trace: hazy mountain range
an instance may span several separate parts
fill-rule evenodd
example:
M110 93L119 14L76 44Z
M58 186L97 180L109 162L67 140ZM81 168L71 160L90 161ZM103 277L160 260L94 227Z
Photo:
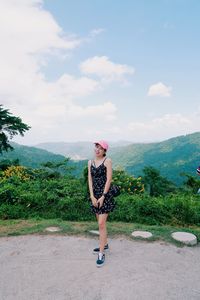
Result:
M186 173L195 176L197 166L200 165L200 131L195 133L169 139L165 141L157 143L139 144L132 144L125 147L119 147L114 149L110 153L113 159L114 167L121 166L128 172L136 176L142 175L142 169L146 166L152 166L159 170L160 170L161 174L174 181L179 184L185 179L179 175L182 173Z
M91 158L93 155L93 142L89 142L85 141L86 142L56 142L42 143L34 145L34 147L40 148L52 152L56 154L60 154L69 157L74 160L83 160ZM113 142L109 143L110 147L110 148L122 146L126 146L131 144L131 142L127 141L116 141L118 142Z
M113 168L124 168L127 172L136 176L142 175L142 169L146 166L152 166L160 170L161 174L174 181L179 184L185 179L179 175L184 172L195 176L197 166L200 165L200 132L195 133L176 137L161 142L151 143L133 143L125 141L120 141L115 143L111 143L108 155L113 159ZM62 160L66 157L70 157L73 160L81 159L83 161L72 162L78 169L79 175L82 171L83 167L87 165L87 160L93 157L93 145L89 142L85 142L67 143L62 142L58 143L45 143L37 145L37 147L28 147L13 143L15 150L7 152L0 156L0 159L7 158L12 159L19 158L21 164L24 165L34 167L39 167L41 163L48 161L58 161Z

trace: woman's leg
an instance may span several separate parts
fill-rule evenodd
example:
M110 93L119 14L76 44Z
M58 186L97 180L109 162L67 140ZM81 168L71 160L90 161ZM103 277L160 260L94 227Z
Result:
M99 224L99 214L96 214L96 216L98 224ZM108 244L107 236L107 232L106 231L106 236L105 245ZM100 241L99 240L99 242L100 242ZM99 247L100 247L100 246L99 245Z
M106 214L99 214L98 219L99 231L100 237L99 235L100 247L100 252L103 252L104 251L104 247L107 243L107 235L106 222L108 215L108 213L104 213Z

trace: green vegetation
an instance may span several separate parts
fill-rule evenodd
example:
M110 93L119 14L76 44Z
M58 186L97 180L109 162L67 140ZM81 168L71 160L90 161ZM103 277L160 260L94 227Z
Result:
M176 187L174 183L168 180L164 177L160 175L160 172L156 169L150 166L151 167L145 167L143 170L144 175L143 180L145 184L145 188L149 193L150 196L158 196L162 195L163 196L167 193L171 192L171 193L176 191Z
M143 176L143 168L151 166L160 171L161 175L165 177L173 182L177 185L182 185L185 179L182 175L183 173L193 176L197 167L199 164L200 142L200 132L195 133L177 137L158 143L133 144L123 147L119 147L111 149L110 153L114 163L114 168L121 167L127 172L135 176Z
M19 231L15 228L11 234L16 234L24 232L41 232L47 224L59 224L64 232L73 233L82 233L88 230L95 218L90 209L90 205L87 178L87 161L76 162L62 156L32 147L21 146L16 144L10 144L9 139L18 133L22 135L29 127L18 118L11 116L9 112L0 106L0 153L1 157L0 164L0 219L8 223L13 229L12 224L19 225ZM130 228L140 226L149 226L158 237L163 225L168 235L170 226L200 226L200 196L197 192L200 186L200 179L186 172L186 165L192 166L193 173L196 168L200 144L200 132L189 136L175 138L161 143L142 145L129 145L122 148L127 150L122 154L122 149L118 148L113 155L115 159L124 163L125 168L118 167L114 163L115 169L113 173L113 184L120 186L121 194L116 199L116 209L109 216L109 224L112 234L129 234ZM165 177L162 172L169 169L175 170L176 176L181 165L182 185L177 186L176 181ZM16 219L23 219L24 227L18 224ZM137 174L137 169L143 176L134 176L130 174ZM41 220L37 225L35 221L30 220ZM12 152L8 150L16 147ZM116 231L112 223L116 225ZM126 227L120 225L125 223ZM2 155L2 151L7 152Z
M158 170L163 177L177 185L181 186L185 180L184 174L194 176L196 168L199 164L200 142L200 132L177 137L158 143L134 144L117 147L110 147L109 154L112 158L114 169L120 169L124 170L135 177L144 177L143 171L145 167L152 167ZM66 157L85 158L85 160L76 161L70 160L69 164L75 167L75 170L71 173L77 176L81 176L84 168L87 164L87 159L92 157L91 143L87 142L78 143L52 143L40 144L39 146L47 150L44 150L33 147L19 145L15 143L11 143L11 146L15 148L14 151L5 152L1 157L3 159L14 160L19 159L21 165L34 168L39 168L41 164L49 161L54 162L58 162L62 160ZM49 151L55 152L53 153L47 151Z
M27 168L23 166L9 164L1 163L2 168L0 172L0 219L24 219L35 218L54 219L58 218L69 221L94 221L94 216L90 210L87 182L87 168L85 168L81 178L76 177L71 174L71 169L68 159L58 163L54 163L50 162L45 164L40 169ZM184 186L177 188L159 174L159 172L153 168L146 168L144 171L146 177L142 178L135 178L124 171L120 170L114 170L113 175L113 182L121 187L121 195L115 199L116 203L116 210L109 216L110 221L125 222L153 225L177 225L181 226L190 225L200 225L200 198L194 190L194 180L187 180ZM200 186L200 180L195 180L196 187ZM150 185L150 189L144 187Z
M2 161L13 161L11 162L18 160L18 165L20 161L20 165L27 167L36 168L41 168L41 166L47 162L55 163L59 163L64 160L69 158L67 158L61 155L52 153L45 150L40 149L33 147L26 146L20 145L16 143L11 143L11 144L14 149L13 151L9 151L4 153L0 156L1 159L2 157ZM87 165L87 161L74 161L70 159L67 166L71 166L72 174L80 177L83 171L83 168ZM1 165L1 160L0 163Z

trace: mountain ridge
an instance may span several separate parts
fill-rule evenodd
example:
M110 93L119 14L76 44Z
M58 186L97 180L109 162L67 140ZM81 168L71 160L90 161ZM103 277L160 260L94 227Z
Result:
M200 165L200 132L195 132L195 133L178 136L160 142L146 143L134 143L128 144L120 142L111 144L108 154L112 159L113 163L113 168L120 168L124 169L129 173L137 177L138 176L143 175L142 171L145 166L152 166L159 170L162 175L179 184L183 183L183 178L180 174L184 172L191 175L195 175L197 166ZM10 151L0 156L3 159L7 158L10 159L14 159L18 158L23 165L34 167L38 167L42 163L48 161L58 161L62 160L66 157L70 157L73 162L80 157L85 159L78 160L75 164L80 169L78 173L81 174L82 170L87 164L87 160L93 158L93 147L90 142L77 142L72 144L68 143L64 144L69 147L65 149L66 155L56 154L40 148L21 145L14 143L12 143L15 149L14 151ZM55 142L54 146L58 144Z

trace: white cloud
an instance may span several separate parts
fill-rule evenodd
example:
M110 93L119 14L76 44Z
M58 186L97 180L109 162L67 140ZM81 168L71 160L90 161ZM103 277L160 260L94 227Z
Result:
M118 126L113 125L113 126L106 127L100 126L98 129L97 127L95 128L89 127L85 132L85 133L88 138L88 140L101 140L102 138L108 140L108 141L116 138L116 136L117 136L119 140L119 135L121 135L123 134L122 129Z
M94 37L100 34L106 30L103 28L97 28L92 30L91 29L89 36Z
M0 39L1 43L0 52L0 63L1 67L0 78L0 102L14 114L21 117L25 123L29 124L32 128L25 136L28 142L35 140L35 142L48 139L50 140L59 138L63 139L63 135L72 139L80 134L80 127L83 131L84 126L84 122L87 118L91 118L91 123L100 118L106 122L110 122L116 118L116 108L114 104L105 101L99 105L78 105L76 101L88 96L102 89L102 83L86 76L76 77L66 73L62 74L59 78L53 81L48 81L41 69L42 66L47 65L50 55L54 55L58 58L68 55L69 51L79 46L85 39L79 39L75 35L67 36L55 20L52 15L43 8L43 1L31 0L12 1L0 1ZM96 29L91 32L91 37L101 33L104 29Z
M111 121L115 119L116 117L115 112L116 114L117 109L115 105L111 102L106 102L101 105L88 106L84 108L84 107L79 106L75 105L71 106L67 112L69 118L74 119L74 118L87 117L97 118L103 121L104 120Z
M44 141L57 141L93 140L97 138L114 139L128 139L138 141L162 139L177 135L199 130L199 111L187 117L180 114L166 115L144 122L131 122L127 125L128 119L120 123L118 116L118 111L114 101L108 101L101 98L102 92L98 96L98 105L95 105L97 99L95 93L100 92L106 87L108 83L114 81L125 82L127 76L134 74L134 69L126 65L114 63L106 56L96 56L85 61L79 66L83 74L79 76L73 76L64 71L56 80L49 81L42 69L44 65L48 66L49 60L54 55L58 59L68 56L72 51L88 39L79 38L75 35L66 35L50 13L43 8L43 1L37 0L10 0L8 1L0 1L0 64L1 68L0 77L0 101L14 114L21 117L25 123L33 127L23 138L17 137L18 142L33 144ZM170 96L172 89L159 82L161 86L154 89L154 95ZM88 36L92 38L101 33L104 29L98 28L90 32ZM96 74L96 78L91 77Z
M147 131L161 132L165 129L169 129L170 131L173 129L175 130L180 128L181 126L184 127L184 131L191 122L189 118L185 117L178 113L176 114L166 114L159 118L155 118L147 122L130 122L128 126L128 129L135 132L138 131L145 133L146 132L148 137L148 135Z
M127 130L124 129L126 137L132 140L143 142L144 141L155 141L167 139L171 137L182 135L188 133L192 133L196 131L199 131L198 118L195 114L187 115L189 116L184 116L179 113L174 114L166 114L158 118L155 118L145 122L130 122L127 126Z
M0 46L8 48L8 43L10 46L14 44L16 48L14 49L21 53L25 53L34 54L38 52L40 53L42 52L49 53L55 49L72 49L76 47L80 44L80 40L72 36L66 36L60 26L56 22L50 13L44 10L41 5L42 1L37 1L32 0L28 1L5 1L1 2L0 18L1 32L0 30L1 35L6 41L7 43ZM10 50L14 50L11 47Z
M154 96L169 97L171 96L171 92L172 88L168 86L167 86L161 82L159 82L150 86L148 92L148 96Z
M120 81L124 82L125 80L125 75L131 75L135 72L134 68L130 67L126 65L117 64L110 61L108 57L104 56L94 56L96 57L89 58L85 61L80 64L80 69L83 74L91 75L95 75L99 77L104 81L110 82L113 81Z
M151 124L147 124L142 122L130 122L127 127L129 131L136 132L141 131L139 132L144 131L151 129L152 127L152 125Z
M78 46L80 42L78 39L65 36L62 30L53 18L51 14L44 10L41 5L42 1L31 0L29 1L1 1L0 6L0 40L1 44L0 51L0 63L1 67L0 78L0 95L6 103L27 103L25 104L31 103L31 98L35 101L42 101L42 99L36 99L37 95L41 90L46 89L46 83L45 76L41 71L41 66L46 63L47 54L54 54L54 51L67 51Z
M85 77L76 78L70 75L66 74L63 74L58 80L51 84L49 84L52 88L54 97L61 98L65 101L68 98L72 99L75 98L86 96L99 89L100 88L100 84L95 80Z
M183 125L184 126L188 126L190 123L190 121L188 117L184 117L179 113L175 114L166 114L160 118L157 118L153 119L152 123L156 126L162 126L166 127Z
M120 139L132 141L137 143L140 142L150 142L161 141L169 138L187 134L192 133L199 130L199 118L193 114L187 116L183 116L180 112L175 114L166 114L158 118L150 119L144 122L128 122L119 123L119 119L117 122L113 122L110 126L104 126L102 122L99 127L91 127L86 130L85 135L88 136L88 139L91 140L95 138L95 136L109 140L120 140Z

